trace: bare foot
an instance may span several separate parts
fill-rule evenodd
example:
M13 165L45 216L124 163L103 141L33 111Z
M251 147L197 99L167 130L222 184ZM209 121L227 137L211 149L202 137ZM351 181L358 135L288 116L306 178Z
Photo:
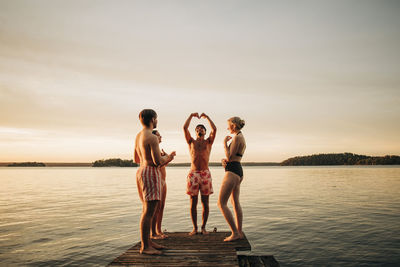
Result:
M201 233L203 235L207 235L210 233L208 232L207 232L205 228L202 228Z
M232 234L231 236L225 238L224 240L225 242L229 242L241 239L240 235L236 234Z
M146 249L142 249L141 247L140 252L140 254L155 255L161 255L162 253L161 251L157 250L153 247L149 247Z
M162 245L160 245L152 241L150 241L150 244L153 248L158 249L165 249L166 247Z
M168 238L168 235L167 235L163 233L161 233L162 239L164 239Z
M166 238L165 235L157 234L158 235L151 236L151 239L159 240L160 239L165 239Z
M160 239L164 239L168 238L168 235L161 231L159 231L157 232L157 236L160 236L159 240Z
M198 234L197 229L195 229L187 235L192 236Z

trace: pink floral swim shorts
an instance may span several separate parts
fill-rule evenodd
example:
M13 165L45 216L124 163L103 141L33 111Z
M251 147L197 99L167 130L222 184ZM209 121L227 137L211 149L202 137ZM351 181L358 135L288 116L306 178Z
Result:
M193 196L197 196L200 190L201 195L209 195L213 193L212 182L211 174L209 170L207 169L208 170L196 171L191 170L187 178L187 194Z

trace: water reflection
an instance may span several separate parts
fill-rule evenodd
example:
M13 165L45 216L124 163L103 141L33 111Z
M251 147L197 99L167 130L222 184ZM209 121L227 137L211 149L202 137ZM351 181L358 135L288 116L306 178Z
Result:
M400 262L399 240L400 220L400 167L246 167L241 192L241 198L244 214L244 230L252 245L254 254L273 254L284 266L325 265L329 263L348 266L371 265L394 265ZM137 194L134 168L0 168L0 211L2 216L0 223L0 261L7 265L104 265L139 240L138 225L142 207ZM168 231L190 231L192 227L189 215L189 198L185 193L187 168L167 168L168 193L163 224ZM208 229L217 227L220 232L229 229L217 206L218 193L223 175L223 168L211 168L215 193L210 198L210 216L208 222Z

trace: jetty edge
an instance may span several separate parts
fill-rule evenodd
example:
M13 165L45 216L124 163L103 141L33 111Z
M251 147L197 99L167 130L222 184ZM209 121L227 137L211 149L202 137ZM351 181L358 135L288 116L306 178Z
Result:
M136 244L112 261L108 266L201 266L207 267L220 266L240 266L251 267L256 266L279 267L280 265L272 255L262 256L256 256L238 255L237 251L251 251L251 246L246 236L242 239L231 242L224 242L223 239L231 234L228 232L211 232L207 235L200 234L189 236L187 232L166 232L169 238L162 240L156 240L157 243L167 247L163 251L163 255L145 255L139 253L140 241Z

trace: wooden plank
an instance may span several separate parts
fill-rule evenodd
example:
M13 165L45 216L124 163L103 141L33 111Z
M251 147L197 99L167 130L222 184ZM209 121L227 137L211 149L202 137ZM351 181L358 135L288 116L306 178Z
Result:
M264 256L259 256L249 255L251 256L243 255L238 255L238 259L239 265L241 267L280 267L280 265L276 259L272 255Z
M197 235L189 236L187 232L176 232L174 233L167 233L169 237L163 240L155 240L158 244L166 246L162 255L144 255L139 253L140 242L133 246L124 253L112 261L108 266L208 266L238 266L238 262L236 250L251 250L250 244L246 238L232 242L224 242L223 239L231 234L227 232L212 232L207 235Z

